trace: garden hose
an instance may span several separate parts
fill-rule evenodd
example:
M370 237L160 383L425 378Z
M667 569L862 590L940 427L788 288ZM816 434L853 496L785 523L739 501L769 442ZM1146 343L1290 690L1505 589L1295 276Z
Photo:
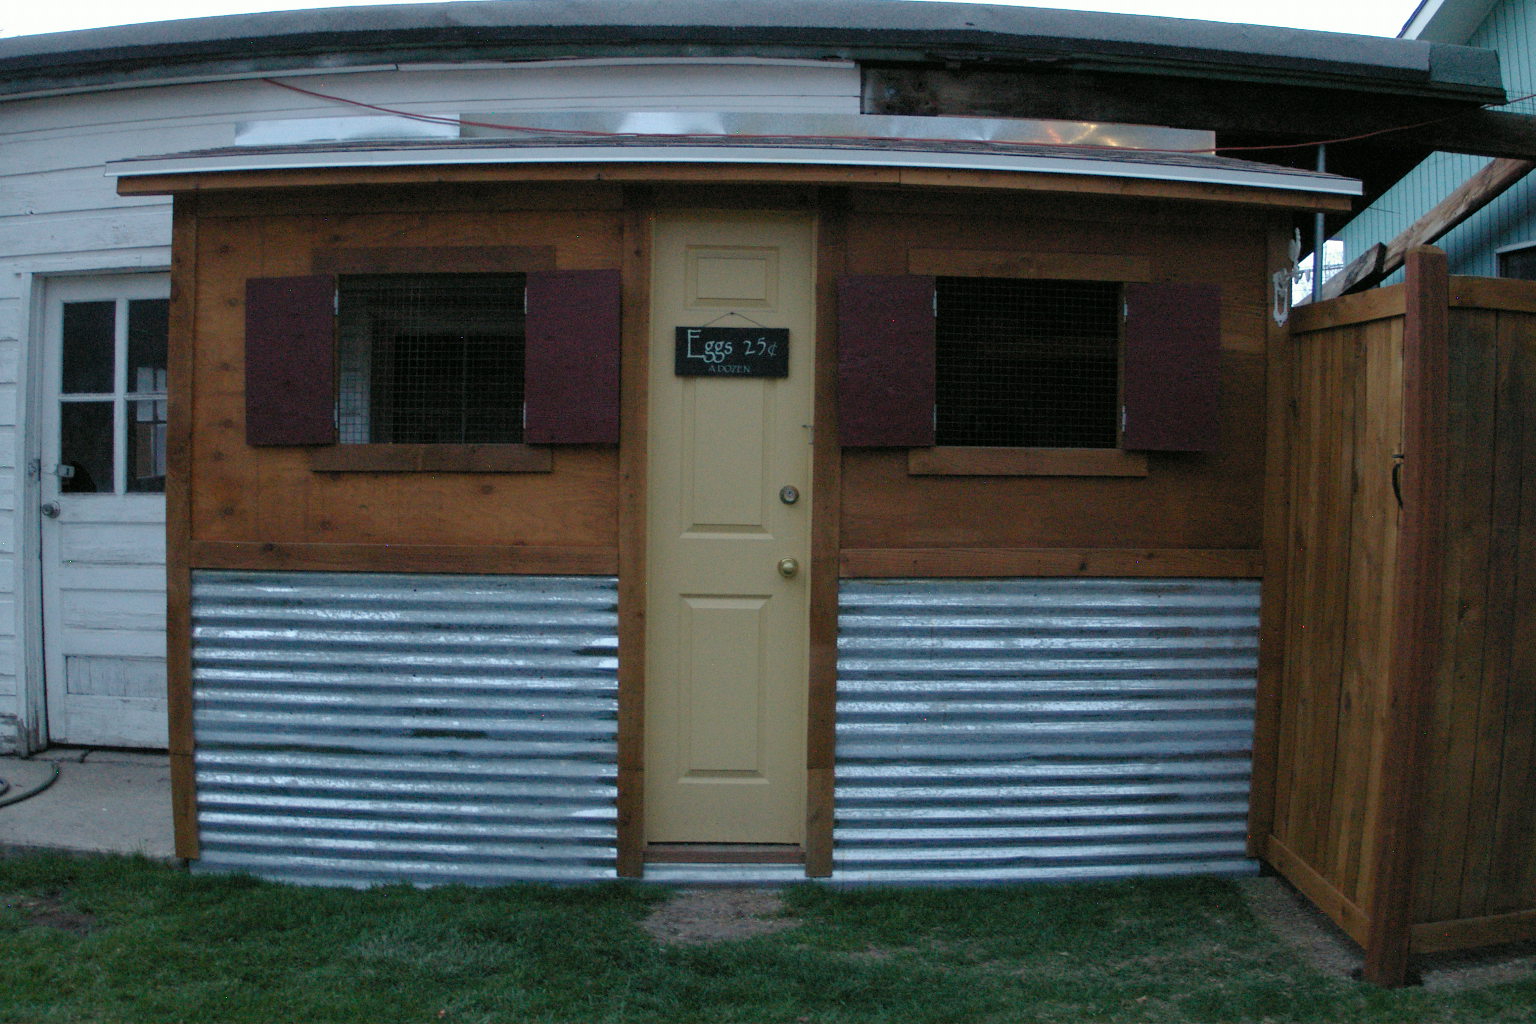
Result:
M0 807L11 805L30 798L46 790L59 778L61 770L58 762L52 762L52 772L47 778L32 788L23 790L14 794L7 795L11 787L5 780L0 780Z

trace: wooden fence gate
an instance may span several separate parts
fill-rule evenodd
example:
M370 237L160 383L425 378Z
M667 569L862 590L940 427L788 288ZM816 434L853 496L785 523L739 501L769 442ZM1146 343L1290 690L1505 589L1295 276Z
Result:
M1271 427L1260 689L1250 824L1250 853L1267 860L1365 948L1367 980L1392 986L1406 981L1409 955L1536 937L1536 283L1447 276L1444 253L1427 247L1410 255L1406 283L1297 309L1291 320L1292 343L1271 361Z

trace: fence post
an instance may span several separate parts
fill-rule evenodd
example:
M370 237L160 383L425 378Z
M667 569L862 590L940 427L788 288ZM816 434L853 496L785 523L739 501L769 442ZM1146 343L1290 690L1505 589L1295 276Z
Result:
M1421 797L1423 789L1426 728L1441 640L1440 617L1444 569L1444 509L1447 468L1449 281L1444 251L1427 246L1412 250L1407 259L1403 365L1403 472L1398 564L1393 597L1395 607L1380 810L1376 846L1376 867L1369 916L1364 976L1367 981L1391 988L1408 981Z

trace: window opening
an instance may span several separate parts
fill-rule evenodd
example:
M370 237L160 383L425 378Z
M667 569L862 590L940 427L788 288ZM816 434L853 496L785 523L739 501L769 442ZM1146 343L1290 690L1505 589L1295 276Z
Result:
M59 433L60 490L64 493L158 493L164 491L166 460L168 299L115 299L61 303L61 361Z
M1536 244L1532 244L1500 251L1497 255L1499 277L1527 280L1536 280Z
M460 274L452 275L354 275L339 279L339 362L338 427L341 443L521 443L523 434L524 366L524 274Z
M936 390L935 441L942 446L1085 448L1116 448L1119 440L1121 296L1119 283L995 278L940 277L936 279Z

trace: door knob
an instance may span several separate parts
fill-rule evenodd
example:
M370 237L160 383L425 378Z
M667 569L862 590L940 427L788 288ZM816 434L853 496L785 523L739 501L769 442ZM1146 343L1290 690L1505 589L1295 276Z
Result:
M799 562L794 558L790 557L786 557L779 560L777 567L780 575L787 579L796 576L799 570Z
M41 507L41 511L44 516L50 518L58 518L62 510L59 502L46 502Z

